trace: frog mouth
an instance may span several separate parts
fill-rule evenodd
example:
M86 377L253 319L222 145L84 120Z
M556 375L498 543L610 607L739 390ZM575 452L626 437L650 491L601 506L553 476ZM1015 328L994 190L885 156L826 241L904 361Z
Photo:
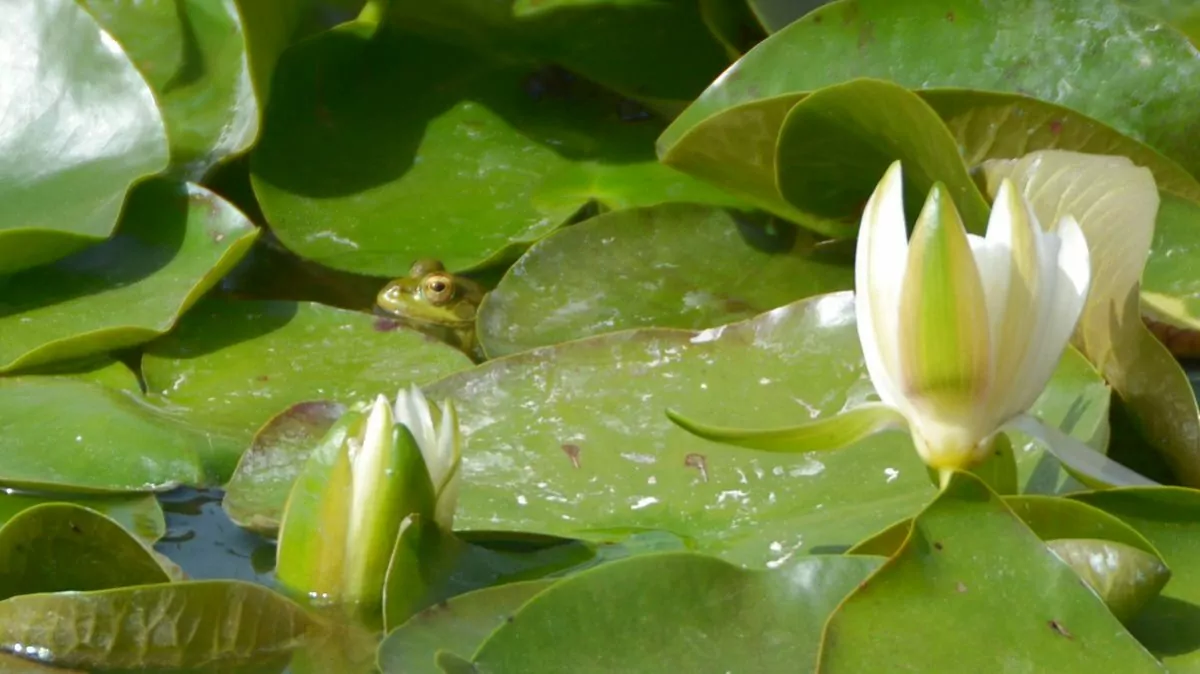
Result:
M373 314L378 317L389 319L401 324L414 327L431 328L460 329L474 325L474 320L452 319L424 319L416 317L395 314L375 305L373 309Z

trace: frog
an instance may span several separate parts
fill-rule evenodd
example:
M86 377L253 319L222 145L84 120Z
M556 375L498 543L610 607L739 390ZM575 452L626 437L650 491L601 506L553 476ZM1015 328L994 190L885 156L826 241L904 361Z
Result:
M379 292L376 298L377 312L394 319L403 325L440 339L464 351L478 362L484 358L476 337L475 320L478 308L486 293L484 287L471 279L448 272L440 261L433 259L420 259L413 263L407 275L388 282Z

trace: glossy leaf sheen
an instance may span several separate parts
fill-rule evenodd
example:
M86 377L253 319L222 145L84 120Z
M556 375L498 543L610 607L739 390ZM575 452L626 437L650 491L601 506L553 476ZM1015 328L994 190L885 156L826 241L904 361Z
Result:
M204 456L213 480L223 482L231 475L240 455L250 444L257 429L292 404L325 399L351 404L381 394L392 396L409 382L425 382L469 366L471 361L462 352L410 330L398 329L394 322L362 313L342 310L311 303L238 301L214 299L199 304L182 320L176 331L148 346L142 364L150 400L207 432L212 446Z
M53 503L28 508L0 528L0 601L18 595L47 592L103 590L125 586L168 582L170 578L144 543L133 537L116 522L99 513L73 504Z
M780 196L792 205L818 219L837 221L820 227L823 232L855 234L863 208L890 164L898 158L903 161L907 210L914 217L935 183L942 182L969 231L983 235L989 215L988 205L966 171L955 141L935 111L919 96L885 80L857 79L825 88L802 98L789 112L779 132L775 175Z
M280 61L261 141L252 157L252 180L266 217L283 243L300 255L337 269L391 276L404 274L415 259L434 256L455 272L506 259L560 225L592 198L618 208L673 200L734 203L734 199L657 163L650 145L661 128L653 119L623 120L618 100L562 73L535 72L528 66L490 58L421 37L384 31L372 38L373 25L358 21L296 46Z
M911 89L964 88L1021 94L1074 109L1146 143L1195 172L1200 166L1200 152L1192 140L1199 124L1193 112L1200 103L1200 58L1185 36L1110 0L1089 0L1052 6L1038 0L1013 0L1002 3L980 3L973 0L921 0L896 4L889 0L837 1L808 15L768 38L731 68L675 120L659 142L666 148L676 144L682 135L707 118L745 102L810 91L858 77L881 77ZM1093 95L1101 87L1106 96Z
M794 671L815 660L821 626L842 597L880 565L879 558L827 556L811 557L770 570L750 571L716 559L688 552L644 556L609 564L558 582L525 604L481 645L473 660L478 672L576 672L583 661L598 671L729 671L753 662L760 671ZM571 649L554 647L569 642Z
M669 204L607 213L559 231L534 245L510 270L481 305L478 321L479 338L491 358L606 332L642 327L708 328L748 318L804 297L853 287L853 250L839 243L822 243L785 222L700 205Z
M947 487L916 519L901 550L845 599L826 625L818 670L823 673L875 671L993 671L1010 667L1029 670L1081 671L1088 668L1134 672L1164 671L1079 579L977 479L958 472ZM1004 634L1003 647L998 647L996 634Z
M144 491L168 488L181 484L197 484L203 480L196 450L205 444L203 438L189 432L168 418L142 404L130 394L86 382L58 377L0 377L0 453L5 459L0 465L0 483L73 491Z
M251 84L245 39L234 3L215 3L208 0L155 0L133 4L116 0L85 0L83 4L125 49L155 92L165 121L172 152L172 162L197 178L214 162L228 155L247 149L258 133L258 107Z
M7 522L20 513L30 508L47 504L71 503L102 514L145 542L152 544L161 538L165 532L165 521L161 506L153 495L108 496L95 496L40 493L0 492L0 525Z
M112 239L53 263L0 279L0 372L95 354L146 342L170 329L180 315L219 280L248 251L259 231L233 206L205 188L190 184L183 186L158 180L141 184L131 196L117 234Z
M384 674L440 674L441 670L434 664L437 651L445 650L453 652L465 658L473 654L480 644L512 614L532 597L552 585L556 581L547 579L511 583L464 594L423 610L389 633L379 648L379 665Z
M261 534L273 536L277 530L289 489L302 463L289 460L292 455L308 454L332 425L345 413L346 407L338 403L326 402L312 402L293 405L271 419L256 433L249 449L242 455L231 479L224 487L223 508L234 523Z
M1121 489L1079 494L1071 497L1112 514L1136 529L1154 544L1175 574L1162 592L1129 625L1129 630L1173 671L1188 672L1200 670L1200 576L1193 571L1200 562L1200 491L1175 487Z
M276 672L312 626L312 619L293 603L264 587L235 581L200 581L132 587L83 593L25 595L0 602L0 649L12 652L18 644L27 652L50 654L56 665L86 669L180 669L205 673L254 671L252 664Z
M1157 556L1113 541L1089 539L1063 539L1048 542L1048 547L1074 570L1103 600L1114 616L1127 624L1138 614L1147 603L1156 597L1172 575Z
M598 529L637 527L668 530L694 539L703 550L754 566L850 544L912 513L934 495L922 464L903 433L880 434L839 451L810 456L758 452L706 442L674 427L662 412L668 407L705 424L758 428L779 427L833 414L866 401L872 390L862 366L850 293L839 293L797 302L750 321L702 331L641 330L596 337L493 361L435 383L425 391L434 399L452 398L459 410L464 436L462 493L455 525L462 529L527 531L596 539ZM1107 419L1108 390L1079 355L1070 350L1034 411L1088 442ZM1022 444L1018 453L1023 485L1044 455L1035 444Z
M120 213L127 189L138 179L164 169L167 163L167 139L153 94L128 57L75 0L0 1L0 62L4 62L4 77L0 89L0 204L0 275L52 261L108 237Z

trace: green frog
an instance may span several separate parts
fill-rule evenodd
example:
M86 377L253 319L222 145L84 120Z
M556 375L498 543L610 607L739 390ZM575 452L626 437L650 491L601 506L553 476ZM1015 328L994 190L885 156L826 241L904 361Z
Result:
M460 348L478 361L484 357L476 339L475 320L477 309L487 291L482 286L470 279L447 272L440 261L428 259L415 261L407 276L390 281L377 295L376 303L382 313L397 320L404 325L428 334Z

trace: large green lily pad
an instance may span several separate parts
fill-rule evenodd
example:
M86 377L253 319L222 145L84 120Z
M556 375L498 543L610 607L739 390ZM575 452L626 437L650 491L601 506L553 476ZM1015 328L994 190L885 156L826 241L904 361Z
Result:
M709 328L750 317L804 297L853 287L853 249L837 242L820 242L786 222L758 215L696 205L671 204L608 213L559 231L535 245L512 267L481 307L478 321L479 338L491 358L606 332L641 327Z
M495 360L437 382L425 390L434 400L452 397L459 410L464 436L463 488L455 526L467 529L527 531L599 539L606 530L662 529L693 538L702 549L751 566L779 565L797 554L843 548L913 513L935 493L909 439L900 433L877 435L834 453L791 455L746 450L703 441L672 425L663 412L668 407L711 424L778 428L866 402L874 392L862 367L850 292L805 299L742 323L695 332L654 328L604 335ZM1078 353L1068 351L1052 384L1033 410L1048 422L1087 442L1100 435L1107 418L1108 390ZM1022 470L1034 475L1042 451L1021 445Z
M695 553L667 553L615 562L559 582L522 606L482 644L473 659L477 670L491 672L577 672L584 661L596 671L732 671L753 662L755 671L805 671L804 663L815 662L825 619L848 592L880 566L879 557L815 556L773 570L748 570ZM555 647L568 642L571 648Z
M19 514L31 508L48 504L69 503L102 514L145 542L152 544L161 538L165 532L165 524L163 512L156 498L152 495L110 496L95 495L0 492L0 524L6 523Z
M112 0L85 0L86 7L125 49L155 92L166 126L172 153L172 162L197 180L211 164L230 154L246 150L258 134L258 106L251 83L245 36L233 3L213 3L206 0L155 0L134 4Z
M95 672L145 670L248 674L263 671L280 671L314 622L299 606L263 586L233 581L199 581L131 587L91 592L23 595L0 602L0 649L11 653L18 648L30 657L52 657L55 664Z
M152 91L124 52L84 9L73 0L49 0L34 2L7 0L0 6L0 58L4 63L4 84L0 88L0 204L0 275L52 261L109 236L121 210L126 191L136 180L164 169L168 160L167 139Z
M384 30L376 34L374 24L358 20L296 45L280 60L261 142L252 155L252 181L263 211L282 243L298 254L338 269L387 276L404 275L415 258L434 257L456 272L509 258L563 223L591 199L620 207L676 200L731 204L737 200L657 162L651 145L662 127L655 120L625 113L620 100L568 74L487 57L421 37Z
M1074 498L1111 513L1136 529L1154 544L1175 574L1163 590L1130 625L1130 631L1166 664L1172 672L1200 672L1200 575L1196 571L1200 564L1200 491L1180 488L1130 488L1100 492L1077 494Z
M990 491L975 478L959 472L944 491L914 520L910 534L899 552L850 594L831 616L825 630L819 666L820 672L995 671L1010 668L1026 671L1085 671L1160 672L1164 669L1108 611L1098 597Z
M0 456L0 483L38 489L90 492L117 492L163 490L182 484L198 484L203 480L197 450L206 444L203 437L144 405L135 395L89 382L63 377L0 377Z
M674 121L659 143L668 149L705 120L747 102L775 99L789 108L797 95L858 77L882 77L912 89L960 88L1021 94L1076 110L1147 144L1194 172L1200 169L1200 152L1193 140L1200 124L1193 113L1200 101L1200 57L1185 36L1149 17L1110 0L1092 0L1049 6L1038 0L1011 0L1000 3L981 3L976 0L920 0L900 4L886 0L843 0L818 9L767 38L731 68ZM767 129L774 120L766 117L761 126Z
M729 58L718 39L707 29L700 3L647 0L449 0L433 3L416 0L397 0L390 3L389 18L396 25L483 50L503 53L510 58L555 63L627 96L670 107L679 107L691 100L729 64Z
M120 524L97 512L74 504L49 503L24 510L0 528L0 600L19 595L46 592L102 590L124 586L170 582L170 578L147 546L122 528Z
M1200 203L1164 194L1159 210L1151 250L1141 277L1141 310L1154 320L1161 321L1187 332L1200 331L1200 276L1196 272L1200 263ZM1200 354L1187 340L1193 339L1180 334L1178 345L1172 345L1172 352L1195 356Z
M180 315L223 276L251 246L259 231L238 211L215 194L199 186L157 180L141 184L131 196L117 234L112 239L54 263L0 279L0 333L0 372L95 354L146 342L170 329Z
M372 399L377 394L392 396L400 388L411 383L424 383L471 365L469 357L454 348L371 315L307 303L210 299L201 303L186 315L174 332L147 346L142 365L150 402L170 410L172 415L204 430L211 444L203 456L212 481L225 482L258 428L289 406L303 401L326 400L349 403Z

